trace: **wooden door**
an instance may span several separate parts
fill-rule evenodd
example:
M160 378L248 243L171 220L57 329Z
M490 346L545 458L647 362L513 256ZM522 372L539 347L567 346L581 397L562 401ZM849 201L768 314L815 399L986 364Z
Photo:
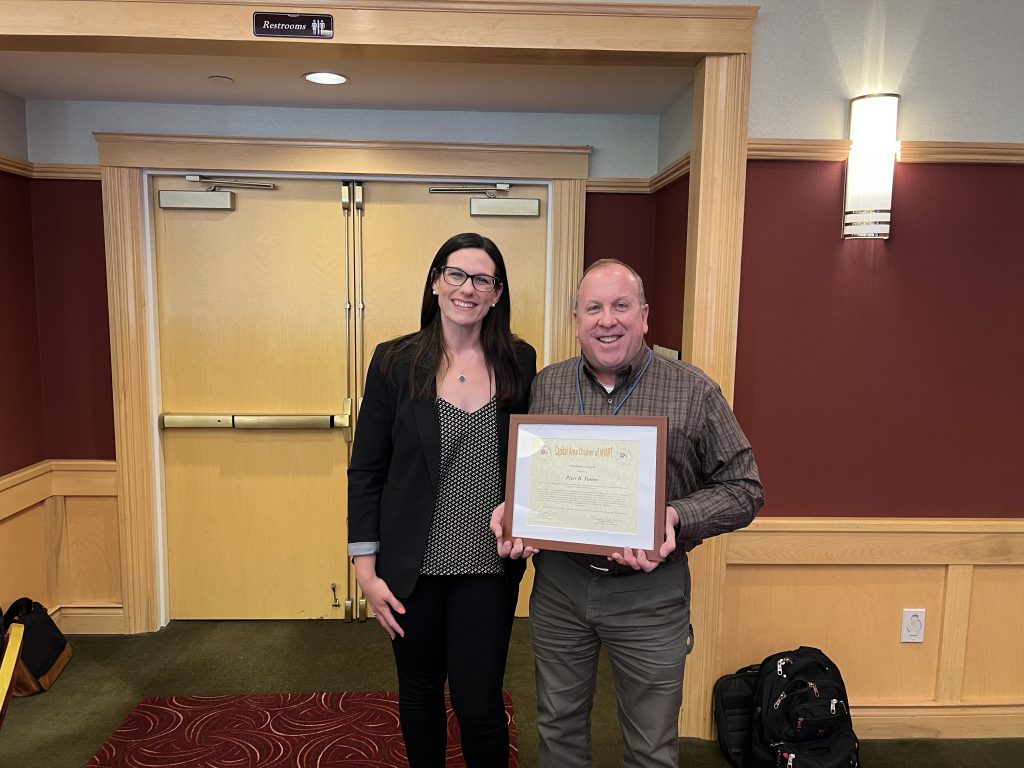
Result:
M476 232L492 239L503 255L508 275L512 331L536 348L539 364L543 364L545 349L548 223L548 186L541 184L514 185L506 196L540 199L540 215L535 217L507 216L470 216L470 198L482 193L460 194L431 193L427 182L364 182L362 192L363 208L353 210L356 238L355 277L357 342L353 366L359 373L356 389L358 398L362 396L362 385L371 354L378 343L418 329L423 290L428 268L439 247L451 236L463 232ZM528 597L532 582L532 566L524 579L517 615L528 616ZM350 590L357 591L353 576Z
M470 216L470 194L429 193L430 184L422 182L367 182L363 183L362 254L357 263L357 295L363 306L359 315L360 339L368 353L360 369L363 374L376 344L418 328L422 293L428 267L440 246L451 236L463 232L476 232L493 240L502 252L507 268L512 312L512 331L533 345L542 361L544 353L545 305L547 253L547 185L513 185L511 195L540 200L540 217L498 216Z
M183 414L341 414L349 397L357 416L366 366L377 343L417 329L425 273L438 247L453 234L473 230L492 238L503 252L509 276L513 331L531 343L543 360L547 261L547 186L515 186L513 195L541 200L540 217L470 217L468 196L430 194L427 182L363 182L359 190L347 182L321 179L277 179L277 190L237 190L235 211L153 210L162 412ZM346 557L346 475L349 446L342 430L166 429L162 430L171 618L365 618L367 614ZM178 177L156 177L153 192L189 186ZM522 610L532 581L528 578L523 591Z
M340 414L349 391L345 371L349 344L343 323L346 298L344 221L338 180L283 179L276 190L237 190L235 211L163 210L153 207L162 411L173 413L248 414ZM170 618L341 618L347 580L345 507L348 446L341 430L163 429L163 442ZM181 178L156 178L153 191L190 187ZM338 602L330 584L337 584Z

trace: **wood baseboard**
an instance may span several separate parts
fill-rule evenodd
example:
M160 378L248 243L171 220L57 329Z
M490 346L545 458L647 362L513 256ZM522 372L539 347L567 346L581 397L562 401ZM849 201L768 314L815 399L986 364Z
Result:
M59 606L49 611L51 616L65 635L90 634L127 634L123 605L112 603L98 603L92 604L80 603Z

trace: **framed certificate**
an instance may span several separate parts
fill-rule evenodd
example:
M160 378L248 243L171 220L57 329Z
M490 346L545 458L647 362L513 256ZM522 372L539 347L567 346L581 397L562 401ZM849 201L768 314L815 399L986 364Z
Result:
M659 549L665 535L665 490L667 417L599 416L553 416L526 414L510 416L504 533L505 540L521 538L525 544L540 549L609 555L626 547L645 550L649 560L661 560Z

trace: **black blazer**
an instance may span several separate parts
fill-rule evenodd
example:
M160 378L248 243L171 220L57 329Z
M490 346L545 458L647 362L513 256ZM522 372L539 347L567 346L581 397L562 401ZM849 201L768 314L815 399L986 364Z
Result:
M348 473L348 528L349 542L380 542L376 560L376 571L398 598L406 597L413 591L419 574L435 503L439 477L440 431L435 401L426 398L412 399L408 385L412 353L404 354L386 374L381 370L383 356L393 342L386 342L376 348L369 367ZM521 341L515 347L523 386L518 399L512 408L498 408L498 440L503 493L507 458L509 414L527 412L532 380L536 372L536 351L529 345ZM522 578L526 560L505 560L507 576L516 583Z

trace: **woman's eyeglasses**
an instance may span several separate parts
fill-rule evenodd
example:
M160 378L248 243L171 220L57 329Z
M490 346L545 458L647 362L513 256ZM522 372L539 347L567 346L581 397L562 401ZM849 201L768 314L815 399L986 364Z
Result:
M444 281L450 285L455 286L462 286L466 281L471 279L474 289L481 292L493 292L499 282L497 278L491 275L485 274L469 274L463 270L456 267L444 266L440 270Z

